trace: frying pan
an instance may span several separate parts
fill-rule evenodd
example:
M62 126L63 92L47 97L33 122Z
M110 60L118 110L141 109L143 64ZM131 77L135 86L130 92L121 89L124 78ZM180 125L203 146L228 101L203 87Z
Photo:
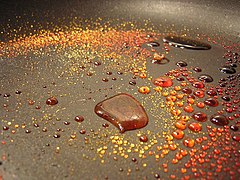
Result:
M210 162L201 164L187 169L186 174L184 165L192 156L188 155L176 164L172 163L175 152L170 152L168 156L157 159L149 151L156 151L157 146L163 146L165 142L164 132L169 133L173 127L166 119L171 119L171 115L164 109L154 109L153 103L161 103L164 98L153 93L146 95L138 93L138 88L145 85L152 86L151 82L145 79L136 78L137 86L132 86L128 83L132 78L132 73L117 74L117 69L112 69L113 73L117 80L104 83L100 79L106 77L104 65L94 69L95 76L81 78L79 74L70 75L67 73L61 74L69 59L64 55L64 51L70 53L74 49L66 49L61 52L50 55L44 49L41 56L32 54L9 57L1 57L0 75L1 79L0 96L1 137L0 160L0 179L124 179L168 179L172 178L179 179L186 177L200 179L201 175L205 179L239 179L239 142L233 141L236 152L228 151L232 154L223 154L226 145L222 144L205 151L210 152L217 148L221 153L210 159ZM162 38L170 34L198 39L208 43L213 47L209 50L203 51L188 50L171 47L170 53L166 55L169 61L166 65L153 64L147 59L147 70L150 77L155 78L177 68L176 62L183 60L188 63L188 68L200 66L203 73L211 75L214 80L210 85L217 86L219 79L230 76L219 71L219 69L227 60L222 57L227 51L227 46L232 47L233 53L239 53L240 27L240 2L236 0L227 1L191 0L177 0L167 1L163 0L99 1L94 0L84 1L80 0L72 1L55 0L49 1L36 1L1 1L0 13L1 17L0 33L1 46L14 39L31 36L41 33L41 29L56 33L56 25L61 31L66 32L74 19L79 19L84 27L100 18L102 24L112 21L109 26L117 27L118 24L129 22L135 23L138 29L146 29L152 26L152 31L162 34L155 40L163 46ZM93 111L96 104L105 99L122 92L129 93L142 103L149 117L149 124L140 130L128 131L122 134L112 124L107 128L101 127L106 121L98 117ZM146 158L139 157L139 153L130 152L126 158L114 153L114 149L125 146L114 146L112 137L128 142L141 148L145 148ZM151 145L139 142L139 134L147 134L152 143L156 138L158 143ZM57 96L59 103L52 107L45 106L45 100L51 96ZM221 104L217 107L207 109L205 113L209 116L222 109ZM202 134L208 136L207 124L219 128L207 120L203 126ZM80 123L74 122L74 117L78 115L84 116L84 121ZM181 141L174 141L179 144L178 148L187 149L189 154L191 149L184 147ZM240 120L236 117L229 125L236 124ZM229 161L219 163L224 155ZM54 138L55 133L61 134L61 138ZM168 164L168 172L163 168L164 164ZM223 166L221 171L216 171L217 166ZM100 158L102 149L107 152ZM82 62L81 58L70 62ZM17 90L23 92L18 95L14 94ZM42 108L39 110L35 109L38 104ZM78 133L84 129L86 133ZM239 131L231 132L231 136ZM121 26L122 31L128 31ZM196 145L196 150L202 147ZM235 70L239 73L239 66ZM1 130L8 126L8 130ZM233 168L225 171L227 167ZM212 162L212 167L207 166ZM102 59L94 59L101 62ZM235 87L239 89L239 83Z

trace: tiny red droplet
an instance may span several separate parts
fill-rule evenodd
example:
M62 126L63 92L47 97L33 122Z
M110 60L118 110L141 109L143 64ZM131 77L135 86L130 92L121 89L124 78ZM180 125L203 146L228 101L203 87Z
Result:
M169 87L173 85L172 79L168 77L162 76L164 77L159 77L153 80L153 84L157 86L164 87Z
M143 136L139 136L141 137L139 138L141 142L147 142L148 141L148 137L145 135L141 135Z

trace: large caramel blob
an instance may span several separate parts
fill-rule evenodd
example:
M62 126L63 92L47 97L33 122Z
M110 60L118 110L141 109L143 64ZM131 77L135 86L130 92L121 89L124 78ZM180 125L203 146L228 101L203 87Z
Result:
M95 113L99 116L105 119L111 123L119 129L121 133L125 132L125 131L137 129L142 128L147 125L148 121L148 117L143 107L135 98L128 94L122 93L117 95L116 95L105 100L99 103L95 106Z

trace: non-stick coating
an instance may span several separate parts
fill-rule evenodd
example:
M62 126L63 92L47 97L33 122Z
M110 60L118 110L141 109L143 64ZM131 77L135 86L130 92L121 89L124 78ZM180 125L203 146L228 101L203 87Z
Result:
M2 1L1 8L1 19L2 25L6 27L6 23L14 26L18 25L14 20L16 16L22 16L24 21L34 22L31 16L33 13L34 17L35 23L40 22L44 23L45 22L53 21L60 17L76 16L84 18L101 17L131 19L132 17L139 18L150 19L156 22L164 22L168 24L174 23L177 26L185 26L190 25L195 28L204 28L204 30L212 31L223 32L237 36L239 36L239 25L240 27L239 12L240 4L238 0L224 1L212 1L208 0L198 1L189 0L177 1L178 0L167 1L149 0L151 1L137 0L128 1L124 0L120 1L116 0L108 1L97 1L93 0L85 1L78 0L74 1L55 0L49 1L34 1ZM49 16L42 16L45 12Z

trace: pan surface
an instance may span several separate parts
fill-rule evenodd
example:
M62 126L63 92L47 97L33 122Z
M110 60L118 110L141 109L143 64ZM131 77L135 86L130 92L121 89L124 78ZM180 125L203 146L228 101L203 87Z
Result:
M58 1L3 1L0 10L1 19L0 32L0 116L1 120L0 169L0 179L148 179L239 179L239 122L240 110L239 106L240 26L240 1L196 1L192 0L176 1L144 1L138 0L124 1ZM147 125L141 128L120 133L117 127L97 115L94 111L96 104L121 93L126 93L134 97L144 108L149 120ZM199 50L175 47L162 40L167 37L180 37L184 40L193 40L211 45L211 49ZM117 110L127 119L139 114L130 115L133 111L130 101L118 101L109 108L113 111ZM166 87L156 86L156 80L161 81Z

